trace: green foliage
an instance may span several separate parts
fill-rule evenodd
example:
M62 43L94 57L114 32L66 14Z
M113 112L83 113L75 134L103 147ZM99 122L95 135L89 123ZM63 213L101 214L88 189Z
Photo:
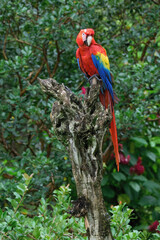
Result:
M132 220L132 226L138 225L139 229L143 229L149 225L153 221L160 219L159 209L160 209L160 200L159 169L160 159L158 158L158 154L157 148L158 146L156 141L157 137L149 139L150 141L145 139L141 141L141 138L137 137L135 138L131 138L131 141L127 143L124 142L123 149L125 156L129 154L131 158L129 163L126 165L120 164L120 173L115 171L112 173L113 164L115 164L115 160L110 160L107 168L105 168L104 177L102 183L102 188L106 202L108 207L113 204L115 205L119 202L126 203L129 207L134 208L134 212L137 218ZM136 164L138 156L142 156L142 163L145 169L143 175L131 174L129 169ZM153 139L157 144L151 144ZM142 145L137 144L140 140Z
M141 232L137 230L133 230L130 224L129 224L131 219L133 218L132 215L133 210L129 209L125 204L120 204L120 205L112 207L111 211L110 211L112 215L111 222L111 229L113 236L116 240L156 240L160 239L160 234L156 233L151 233L145 230L142 232Z
M34 215L30 215L27 210L23 204L23 200L27 192L29 183L33 176L29 176L25 173L24 175L25 181L20 183L14 193L15 197L14 199L8 198L7 200L11 203L11 207L6 207L5 211L0 210L0 239L10 239L14 240L21 239L49 239L47 240L56 239L64 239L68 240L72 238L77 239L86 239L85 235L84 220L75 218L70 216L67 211L71 205L69 196L71 191L69 187L61 186L59 190L55 190L54 193L55 202L53 204L49 204L44 198L41 198L37 211Z
M135 209L136 221L132 220L131 225L138 225L142 230L153 221L160 219L160 193L159 189L160 173L159 109L159 95L160 85L158 85L160 56L159 6L154 1L146 0L97 0L82 1L44 0L40 1L32 0L18 0L12 1L0 0L0 40L1 44L0 59L0 89L1 101L0 110L1 114L0 129L0 152L0 205L3 210L9 204L16 208L19 195L15 196L17 186L22 180L22 175L26 173L30 176L34 173L29 189L26 193L23 202L29 213L36 212L41 198L53 200L53 190L68 182L72 189L72 197L76 196L74 181L72 176L70 160L65 149L55 136L49 117L54 99L42 93L37 80L37 76L43 78L54 77L59 83L63 83L79 94L81 86L88 84L78 69L75 53L77 48L75 40L80 29L90 27L95 28L95 40L106 48L110 60L111 70L115 79L114 89L120 101L115 107L115 111L119 142L123 143L125 156L130 155L131 159L129 165L120 165L120 173L116 172L115 161L109 161L107 167L105 166L102 186L105 200L108 207L112 204L117 205L118 201L127 202L128 206ZM129 168L136 164L138 156L142 156L142 162L145 168L144 174L139 176L130 175ZM109 133L103 150L105 150L109 140ZM10 203L7 199L11 199Z
M47 240L56 239L69 239L73 239L82 240L87 239L85 227L83 218L80 219L72 217L67 213L71 205L71 196L70 198L71 189L67 186L62 186L57 190L54 191L54 201L51 205L48 200L41 198L37 210L34 214L29 214L28 210L23 203L23 201L26 196L30 182L33 176L34 175L28 176L25 172L23 176L23 180L18 185L16 191L14 191L14 198L8 198L7 201L12 204L6 207L4 212L1 208L0 211L0 239L10 239L14 240L19 239L49 239ZM156 233L151 233L147 231L140 232L140 231L132 229L131 225L129 225L133 210L129 209L125 204L123 204L116 206L112 207L111 211L111 229L113 236L116 240L156 240L160 239L160 235Z
M139 240L140 238L139 239L140 232L139 232L136 230L131 231L132 228L131 227L129 224L130 220L130 215L131 217L132 210L127 208L128 207L124 207L124 205L120 205L118 206L112 207L111 213L113 214L112 216L111 223L111 227L113 235L116 240L128 240L132 239Z

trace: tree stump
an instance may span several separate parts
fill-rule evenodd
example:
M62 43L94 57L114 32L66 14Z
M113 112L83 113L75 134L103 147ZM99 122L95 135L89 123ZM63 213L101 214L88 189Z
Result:
M107 214L102 194L101 186L103 162L102 159L102 148L103 138L106 131L110 124L112 117L108 109L105 110L99 101L100 82L95 79L92 80L91 86L88 90L83 100L62 84L60 84L55 80L50 78L48 79L39 79L41 87L44 92L53 96L57 101L53 103L52 110L50 116L55 132L58 138L65 146L68 151L72 164L72 169L76 185L78 198L72 210L70 211L72 215L85 217L85 223L89 240L113 240L110 229L110 218L108 212Z

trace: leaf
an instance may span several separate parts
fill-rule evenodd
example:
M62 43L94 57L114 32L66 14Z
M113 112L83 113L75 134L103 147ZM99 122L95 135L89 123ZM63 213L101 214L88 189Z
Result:
M28 214L28 210L27 210L23 208L22 207L21 212L23 215L27 215ZM32 220L32 222L33 222L33 221Z
M137 147L145 146L146 148L148 146L148 142L144 139L140 137L132 137L131 140L137 143Z
M17 192L14 192L14 194L17 200L20 201L21 197Z
M24 173L23 176L25 179L26 180L30 180L30 176L28 174Z
M24 177L26 181L25 182L26 185L28 186L33 176L33 172L30 176L28 174L24 173L23 176Z
M153 137L150 139L150 143L151 147L155 147L156 145L160 144L160 137Z
M34 237L36 237L38 239L40 236L40 229L37 227L36 227L33 232Z
M11 202L12 207L15 209L17 208L18 204L18 202L14 199L12 199Z
M141 191L140 190L140 185L137 183L132 181L130 182L129 183L129 184L132 188L133 189L137 192Z
M140 176L133 176L133 180L136 180L144 182L147 181L147 178L142 175L138 175Z
M160 185L157 183L151 180L149 180L143 183L144 188L145 187L151 192L152 192L156 189L159 189L160 191Z
M26 190L27 190L27 186L22 183L20 183L17 187L17 192L22 195L23 195Z
M146 152L146 156L152 160L154 162L156 162L156 157L155 153L148 151Z
M147 60L150 64L152 60L151 56L147 56Z
M102 180L101 185L102 186L103 186L107 185L108 181L108 177L109 176L105 175Z
M142 206L146 206L144 205L149 206L154 206L155 205L156 207L157 203L157 199L154 197L150 195L146 196L144 196L140 199L139 204Z
M118 181L123 181L121 180L125 181L126 179L126 177L123 173L119 172L114 172L116 173L112 173L113 178Z

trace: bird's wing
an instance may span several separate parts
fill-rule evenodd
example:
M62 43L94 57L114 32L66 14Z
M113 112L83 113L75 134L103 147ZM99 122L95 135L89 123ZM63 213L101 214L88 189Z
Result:
M80 56L79 47L76 52L76 56L79 69L82 71L81 67L80 66L80 61L79 63L80 59Z
M112 114L112 120L110 128L110 131L114 148L114 149L116 160L117 168L119 172L119 161L120 161L118 149L118 142L116 125L115 118L114 109L113 107L115 94L114 94L112 86L112 79L110 71L109 60L104 49L100 48L101 51L93 52L91 56L94 64L98 71L101 78L103 82L103 87L104 91L100 93L100 99L101 103L107 108L109 103L111 108Z
M112 80L110 70L109 60L106 54L98 51L95 54L95 52L91 54L92 60L94 64L97 69L100 76L103 82L103 90L108 90L112 98L112 99L114 103L114 95L112 85Z

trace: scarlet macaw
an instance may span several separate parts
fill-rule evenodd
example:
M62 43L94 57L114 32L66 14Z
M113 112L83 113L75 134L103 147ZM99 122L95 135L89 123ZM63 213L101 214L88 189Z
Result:
M108 104L110 104L110 108L112 113L112 119L110 127L110 132L112 139L116 160L117 168L119 172L119 163L120 159L118 149L118 145L117 132L115 118L114 110L113 106L117 99L117 98L113 91L112 84L112 76L110 72L110 66L108 57L106 53L106 51L101 45L97 44L94 38L94 30L92 29L84 29L79 32L76 41L79 47L76 52L76 56L79 67L81 70L86 76L88 78L92 77L94 75L99 75L102 80L102 86L100 92L100 100L102 104L103 104L105 108L108 108Z

